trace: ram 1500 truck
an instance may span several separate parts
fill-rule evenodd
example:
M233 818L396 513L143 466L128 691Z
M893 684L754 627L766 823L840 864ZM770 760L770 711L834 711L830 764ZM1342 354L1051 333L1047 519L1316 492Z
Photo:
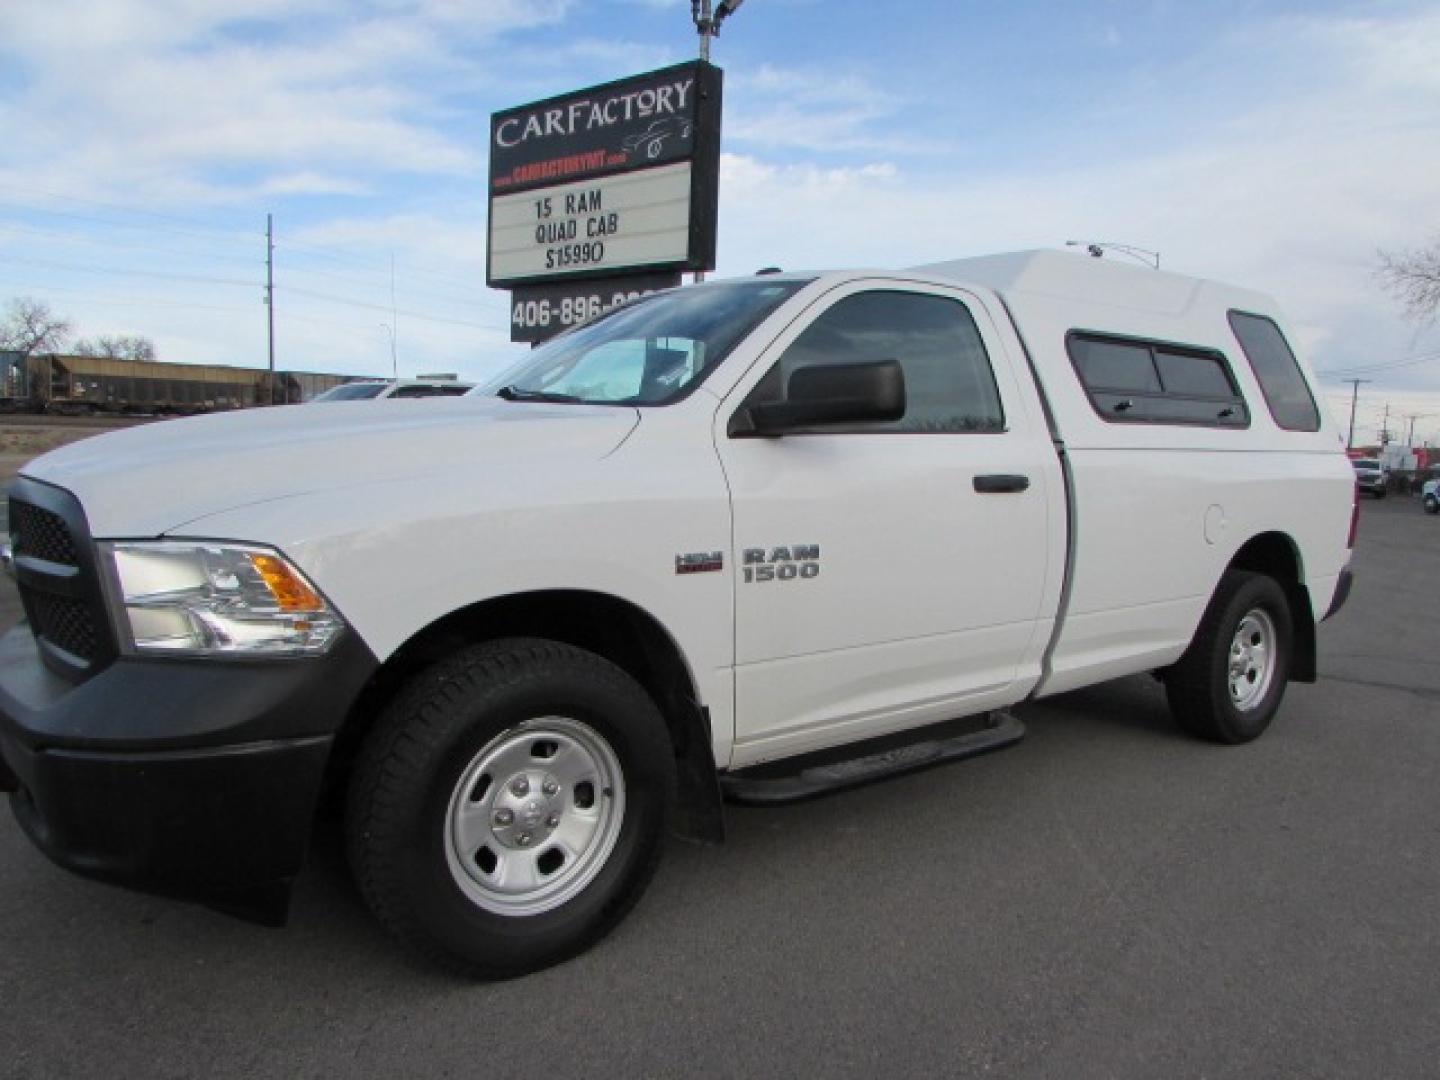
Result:
M390 932L429 955L483 977L529 971L576 954L622 918L653 874L665 824L689 838L720 839L723 798L778 802L1009 744L1024 731L1011 706L1121 676L1158 672L1179 725L1205 739L1244 744L1271 725L1288 681L1316 678L1316 625L1345 600L1357 507L1353 473L1270 299L1238 288L1053 251L962 260L908 271L759 275L649 295L548 343L491 383L455 400L268 409L147 426L84 441L31 462L9 492L14 568L28 620L0 640L0 781L26 834L54 861L85 874L281 920L324 792L335 793L359 890Z

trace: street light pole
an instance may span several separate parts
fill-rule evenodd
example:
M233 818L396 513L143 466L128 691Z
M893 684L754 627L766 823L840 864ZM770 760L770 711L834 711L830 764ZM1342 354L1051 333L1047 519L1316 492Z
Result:
M699 59L705 62L710 61L711 40L719 36L722 23L739 9L745 0L722 0L712 9L711 0L691 0L692 18L699 36Z
M398 383L398 365L396 339L395 330L389 323L380 323L381 328L387 331L389 338L392 361L392 378Z
M268 404L275 405L275 350L274 325L273 268L274 243L273 238L273 214L267 214L266 250L266 282L265 303L267 307L268 345Z
M712 0L691 0L692 18L699 37L699 59L707 64L710 60L712 39L718 37L722 23L743 4L745 0L722 0L712 9ZM693 276L694 283L702 283L705 279L704 271L696 271Z

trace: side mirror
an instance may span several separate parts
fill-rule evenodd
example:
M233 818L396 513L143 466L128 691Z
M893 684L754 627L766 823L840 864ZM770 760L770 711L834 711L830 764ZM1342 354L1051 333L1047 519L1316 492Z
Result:
M758 403L748 406L737 416L730 433L735 436L776 436L813 426L893 421L902 418L906 410L905 375L898 361L890 359L863 363L808 366L793 372L788 383L785 400Z

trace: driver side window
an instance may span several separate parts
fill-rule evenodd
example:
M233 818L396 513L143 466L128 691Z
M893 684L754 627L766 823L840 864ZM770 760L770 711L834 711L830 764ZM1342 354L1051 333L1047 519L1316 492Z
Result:
M900 420L815 429L822 432L855 431L874 433L991 433L1004 431L1004 416L991 365L973 317L962 302L937 295L877 289L843 298L820 315L787 349L750 395L749 403L783 400L793 372L817 364L848 364L893 359L899 362L905 375L906 413Z

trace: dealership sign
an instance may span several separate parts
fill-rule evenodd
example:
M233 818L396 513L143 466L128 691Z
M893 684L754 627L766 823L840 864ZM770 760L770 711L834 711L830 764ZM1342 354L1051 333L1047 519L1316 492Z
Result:
M584 278L537 285L516 286L511 293L511 341L538 343L596 317L615 307L654 292L679 286L680 272L628 274L606 279Z
M491 121L490 203L487 283L500 288L664 272L714 269L722 72L705 62L691 62L494 114Z

